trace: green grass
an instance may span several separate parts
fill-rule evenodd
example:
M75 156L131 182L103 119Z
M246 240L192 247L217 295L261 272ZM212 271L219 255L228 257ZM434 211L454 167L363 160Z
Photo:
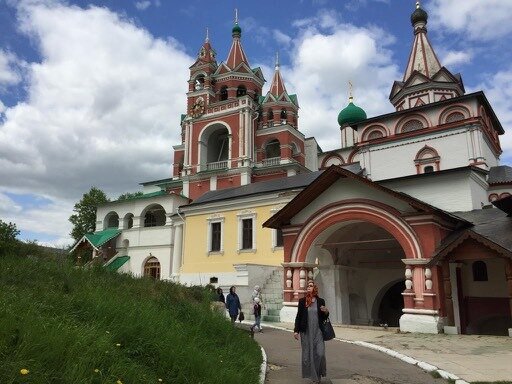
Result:
M245 332L235 328L220 314L210 311L207 291L198 287L184 287L176 284L146 279L135 279L129 276L108 272L100 268L86 270L53 261L10 257L0 257L0 384L57 383L84 384L117 383L183 383L198 384L257 383L261 358L259 347ZM30 373L22 375L20 369L27 369Z

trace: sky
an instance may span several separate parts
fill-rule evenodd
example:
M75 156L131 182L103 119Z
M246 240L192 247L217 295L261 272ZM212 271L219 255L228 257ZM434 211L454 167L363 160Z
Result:
M355 103L365 109L369 117L394 111L388 99L393 81L402 79L413 38L410 16L415 7L415 0L325 0L233 1L107 0L103 1L69 0L0 0L0 220L14 222L21 231L20 239L61 247L71 243L69 217L76 202L93 186L103 189L112 200L123 193L139 191L141 182L166 178L171 176L172 146L180 143L180 115L186 112L186 95L189 70L208 31L219 62L227 59L236 7L242 32L242 43L251 67L261 67L267 81L264 92L269 88L277 51L280 59L281 70L288 92L297 94L300 106L299 129L308 137L315 136L324 151L339 148L339 141L331 138L339 133L336 116L347 103L349 81L353 82ZM453 73L461 73L467 93L484 90L506 132L501 138L503 164L512 165L512 52L508 43L512 37L512 0L423 0L421 6L429 12L428 36L442 64Z

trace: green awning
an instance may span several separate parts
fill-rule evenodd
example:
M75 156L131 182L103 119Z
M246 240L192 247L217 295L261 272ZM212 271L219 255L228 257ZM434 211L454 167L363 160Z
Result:
M97 250L97 249L110 240L120 235L122 231L118 229L114 228L110 228L105 230L86 234L73 246L69 252L73 252L76 247L81 243L85 241L89 242L93 248Z
M128 256L119 256L112 261L109 264L105 265L105 269L109 270L110 271L116 271L130 259L130 257Z

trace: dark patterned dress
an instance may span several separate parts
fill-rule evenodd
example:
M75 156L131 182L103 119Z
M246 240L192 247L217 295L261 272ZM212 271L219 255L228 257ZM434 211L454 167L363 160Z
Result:
M326 368L325 345L318 321L318 311L316 303L308 307L308 327L307 332L301 332L302 362L302 378L309 378L314 381L320 381L321 377L326 375Z

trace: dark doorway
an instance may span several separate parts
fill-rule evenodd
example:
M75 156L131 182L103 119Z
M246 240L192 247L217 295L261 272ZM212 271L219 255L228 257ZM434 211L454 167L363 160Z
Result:
M405 290L405 281L400 281L391 286L386 292L383 297L380 304L379 309L378 315L380 324L386 324L390 327L399 327L399 320L403 312L402 311L404 307L402 292Z

